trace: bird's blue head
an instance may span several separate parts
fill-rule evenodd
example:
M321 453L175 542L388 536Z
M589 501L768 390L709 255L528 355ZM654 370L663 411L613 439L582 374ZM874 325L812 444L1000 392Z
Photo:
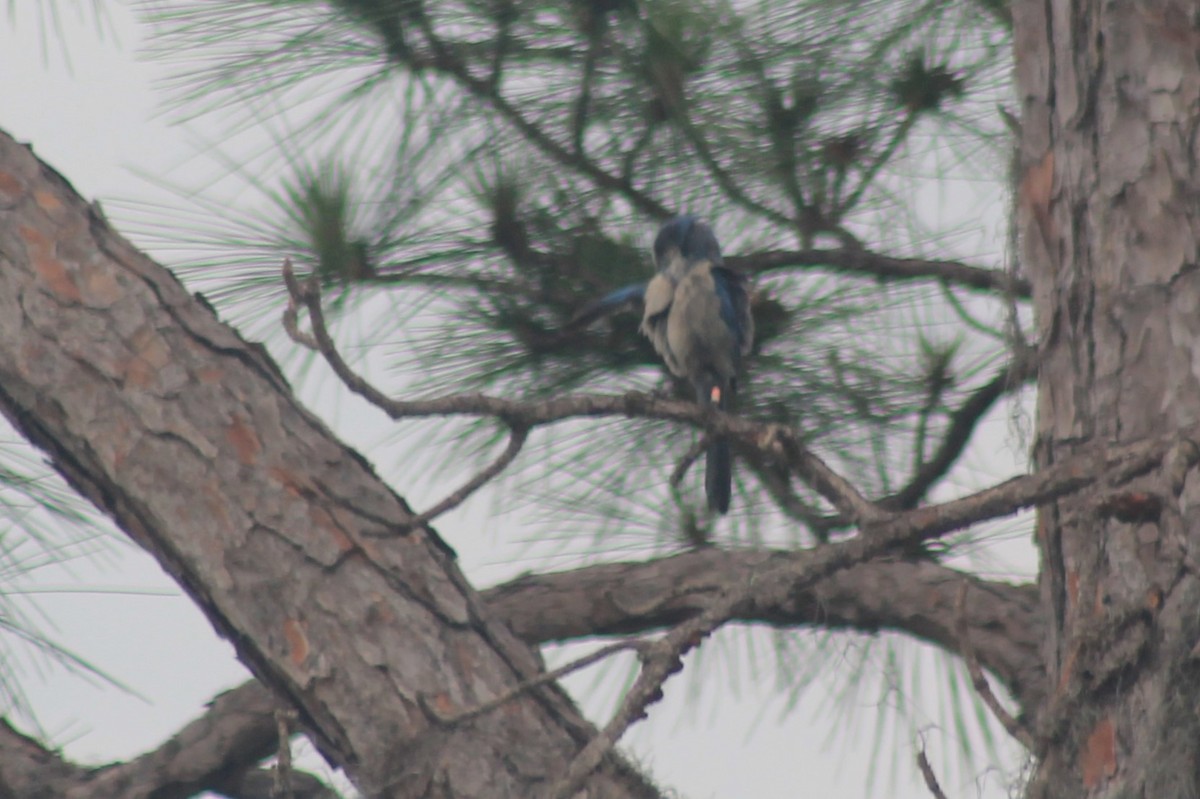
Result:
M656 237L654 245L654 256L657 267L661 270L667 268L673 257L673 252L678 251L680 257L689 262L694 262L707 260L714 264L723 263L719 244L712 230L704 221L693 215L681 215L675 217L663 225Z

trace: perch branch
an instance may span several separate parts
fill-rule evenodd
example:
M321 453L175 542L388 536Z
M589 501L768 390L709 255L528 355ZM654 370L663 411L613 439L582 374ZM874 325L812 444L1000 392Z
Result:
M665 399L637 391L618 395L570 395L529 402L478 394L455 394L423 400L404 401L391 399L354 372L341 357L327 331L316 282L311 278L302 286L284 270L288 288L308 308L317 347L343 383L394 418L463 415L493 415L512 425L538 426L572 418L615 416L639 417L690 423L707 429L710 434L724 435L786 463L796 474L867 534L866 538L846 543L882 551L890 544L933 539L978 522L1007 515L1078 490L1099 480L1120 482L1125 476L1143 472L1159 464L1169 449L1181 439L1200 440L1200 427L1187 428L1168 435L1114 447L1102 441L1036 474L1017 477L959 499L903 512L891 512L866 499L843 477L829 467L803 443L803 434L794 428L751 421L687 402Z

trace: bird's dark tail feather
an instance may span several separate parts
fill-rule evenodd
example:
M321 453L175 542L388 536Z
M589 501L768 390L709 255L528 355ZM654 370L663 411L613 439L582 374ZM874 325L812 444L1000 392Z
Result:
M706 461L706 491L709 508L723 514L728 512L731 496L731 455L728 440L721 438L711 442L707 450Z
M727 514L730 505L731 495L731 477L732 471L730 446L728 440L722 437L714 437L707 448L705 482L708 507L722 514ZM718 401L714 403L710 390L702 400L705 404L715 404L722 411L730 409L732 398L732 386L724 386L721 391Z

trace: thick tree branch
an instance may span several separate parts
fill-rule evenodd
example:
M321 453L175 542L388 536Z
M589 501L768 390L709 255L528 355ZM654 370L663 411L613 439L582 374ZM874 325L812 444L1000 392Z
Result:
M65 761L57 752L50 751L34 739L18 732L5 719L0 719L0 795L6 799L47 799L67 795L58 788L77 785L87 780L90 771Z
M971 636L970 645L980 664L998 677L1033 719L1043 691L1039 653L1042 626L1036 586L984 581L931 562L879 560L840 571L773 604L763 599L740 608L732 620L781 627L819 626L826 629L891 630L907 633L953 652L963 653L963 624ZM705 549L650 561L598 565L564 572L525 576L481 593L490 611L531 645L589 637L638 634L674 626L697 614L771 563L802 557L797 552ZM215 698L208 712L181 730L159 749L126 763L95 770L70 765L32 740L0 725L0 774L15 799L34 797L38 788L53 788L53 796L80 799L186 796L203 789L250 794L263 784L264 775L228 778L254 766L276 749L277 727L272 713L278 704L263 685L254 680ZM953 599L964 581L972 586L960 611ZM528 685L507 692L499 698L507 702ZM611 653L607 646L583 664ZM614 647L627 649L634 643L618 641ZM494 702L471 713L493 708Z
M76 795L90 799L122 799L188 797L234 780L272 754L277 744L276 727L273 714L280 702L257 684L249 683L219 695L212 701L209 711L186 726L159 748L126 763L99 770L86 787L86 792L61 794L66 798Z
M782 627L814 626L870 632L888 630L904 632L956 653L962 652L955 602L957 588L966 580L972 585L964 611L973 649L981 664L997 676L1030 714L1035 714L1044 689L1039 654L1042 624L1036 586L984 581L930 561L879 560L845 569L777 599L765 593L739 609L733 620ZM603 635L632 635L672 626L710 606L715 599L774 563L802 562L808 557L802 552L706 549L650 561L606 564L557 573L528 575L482 593L489 607L523 640L540 643Z

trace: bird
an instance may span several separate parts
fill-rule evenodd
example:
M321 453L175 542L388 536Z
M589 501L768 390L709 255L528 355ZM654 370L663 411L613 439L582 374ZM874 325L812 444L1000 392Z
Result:
M648 282L623 287L586 306L575 318L576 323L587 323L612 310L640 299L644 306L640 332L647 337L672 374L691 382L699 404L729 411L733 405L742 358L752 350L754 333L747 277L724 265L718 240L709 224L694 215L684 214L671 219L659 229L652 249L657 272ZM732 464L728 439L713 435L706 451L705 485L708 507L722 515L728 512L731 496Z

